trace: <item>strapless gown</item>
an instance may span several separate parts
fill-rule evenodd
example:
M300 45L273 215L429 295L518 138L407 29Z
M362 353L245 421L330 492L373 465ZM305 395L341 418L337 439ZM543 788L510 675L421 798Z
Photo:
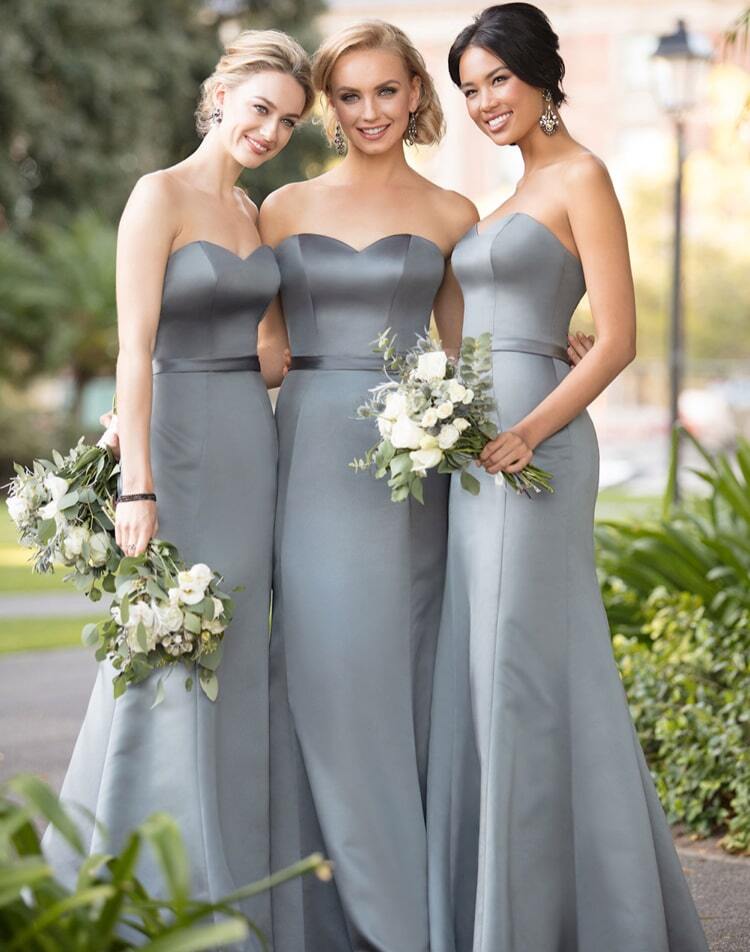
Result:
M410 235L390 235L360 252L330 237L311 234L290 237L277 248L283 304L294 360L278 400L279 468L271 660L272 674L272 855L275 868L318 848L334 862L334 884L324 885L309 879L273 891L275 952L426 952L428 948L425 805L428 735L434 656L443 587L448 481L436 474L425 488L425 503L391 503L387 483L350 470L347 465L378 438L372 422L355 420L355 409L383 378L382 361L373 355L372 341L389 326L405 349L424 333L444 270L443 254L430 240Z
M268 705L268 640L277 454L277 438L266 387L257 369L257 325L278 288L279 275L273 250L264 245L244 259L209 241L186 244L168 259L154 359L151 449L161 537L175 543L187 563L204 562L224 574L226 592L241 584L245 590L234 594L236 614L225 635L218 701L210 702L197 687L187 693L181 666L165 679L166 699L152 711L155 678L129 689L118 701L112 699L112 668L102 663L62 789L63 800L83 805L111 832L110 846L84 818L80 821L90 852L121 847L130 829L155 811L167 811L176 818L188 847L194 895L212 899L269 874ZM76 860L59 837L47 832L44 851L58 873L68 882L75 880ZM270 936L270 897L266 894L243 904L243 909ZM146 886L161 895L160 876L146 849L139 872ZM259 948L252 939L245 948Z
M634 729L611 650L610 634L595 574L593 522L598 483L598 446L589 416L584 412L537 447L534 462L554 474L555 494L524 498L495 486L493 478L480 469L481 495L471 497L453 479L445 598L436 665L430 757L428 823L432 952L707 952L706 941ZM516 212L468 233L453 251L453 265L465 297L465 335L493 334L493 377L501 428L516 424L548 395L570 371L565 352L569 320L585 290L582 265L541 222Z

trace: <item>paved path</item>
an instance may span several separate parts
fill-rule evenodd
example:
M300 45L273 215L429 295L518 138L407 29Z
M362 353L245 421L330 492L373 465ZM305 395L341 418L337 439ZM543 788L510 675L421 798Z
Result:
M68 592L43 592L32 594L0 594L0 618L61 617L61 616L78 617L100 613L105 602L93 603L81 592L72 591Z
M90 651L77 649L0 656L0 780L20 771L34 772L45 778L54 788L59 789L95 676L96 666ZM708 935L711 952L748 952L750 948L750 860L732 858L715 850L696 844L680 848L680 855Z

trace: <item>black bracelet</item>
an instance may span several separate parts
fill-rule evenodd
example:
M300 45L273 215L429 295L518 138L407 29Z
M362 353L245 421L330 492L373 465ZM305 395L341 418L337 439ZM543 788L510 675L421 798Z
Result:
M156 501L156 497L155 493L137 493L133 494L120 495L116 499L116 503L125 502L142 501L140 500Z

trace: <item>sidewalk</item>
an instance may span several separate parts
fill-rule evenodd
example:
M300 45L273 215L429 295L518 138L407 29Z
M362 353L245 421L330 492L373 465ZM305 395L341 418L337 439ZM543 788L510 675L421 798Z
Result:
M27 771L40 775L56 789L60 787L96 673L96 665L91 652L79 648L56 651L5 655L0 657L0 781L18 772ZM750 860L730 857L713 845L681 841L677 844L679 853L708 936L711 952L747 952L750 947Z

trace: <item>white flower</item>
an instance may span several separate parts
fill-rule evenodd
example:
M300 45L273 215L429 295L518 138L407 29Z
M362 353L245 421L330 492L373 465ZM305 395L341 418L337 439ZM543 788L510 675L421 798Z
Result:
M438 443L440 448L445 450L450 448L455 444L459 437L459 430L453 424L447 424L442 426L439 434L438 435Z
M44 519L54 518L58 514L59 510L58 504L60 500L66 493L68 489L68 482L52 473L48 473L44 480L44 485L51 497L50 501L46 505L40 509L40 516Z
M180 603L180 589L177 587L173 587L168 589L168 594L170 606L179 607Z
M64 559L69 562L74 562L82 552L83 545L89 541L90 537L89 530L83 526L72 526L66 533L62 541L62 554Z
M223 614L224 608L223 602L219 599L213 595L212 600L214 611L214 620L217 620Z
M462 402L467 405L473 401L474 397L474 392L471 388L467 388Z
M382 415L377 418L377 424L380 435L384 438L389 438L391 434L393 426L393 422L389 419Z
M470 421L466 419L461 417L457 417L453 422L453 426L461 433L467 429L471 426Z
M447 394L450 400L455 403L460 402L463 400L466 394L466 388L457 380L454 378L448 382L447 389Z
M423 436L423 430L406 415L401 415L393 426L390 439L393 446L398 449L400 448L417 449Z
M447 357L444 351L430 351L419 356L415 373L416 378L423 381L442 380L445 376L447 361Z
M18 526L26 522L29 516L29 506L26 500L18 496L13 496L6 499L6 503L10 516L14 523Z
M452 415L454 411L453 403L450 401L445 401L436 408L436 412L439 419L446 419Z
M428 469L437 466L440 462L443 456L442 451L438 448L431 448L429 449L423 449L415 450L410 453L410 459L412 460L414 472L423 473Z
M42 487L37 479L29 478L20 489L19 495L26 501L31 509L39 505L45 497Z
M210 567L202 563L196 563L190 568L189 573L196 583L203 586L204 590L207 588L213 579L214 574Z
M137 631L139 624L143 624L146 634L146 650L151 651L155 648L157 640L155 626L156 617L152 608L146 601L138 601L130 605L128 621L126 625L127 637L127 642L132 651L138 652L143 650L138 642Z
M430 434L425 434L421 440L418 448L422 450L434 449L439 446L438 439L434 436Z
M435 408L431 407L424 413L421 423L422 426L427 428L435 426L438 421L438 416Z
M92 535L89 541L90 549L90 555L89 562L94 567L100 567L106 564L110 546L108 533L102 532L97 532Z
M184 617L180 608L175 605L169 604L165 605L155 605L154 609L156 625L159 630L166 632L176 632L182 629L184 621Z
M407 411L407 402L406 397L401 391L395 390L388 393L386 397L383 413L381 415L392 422L394 422Z

